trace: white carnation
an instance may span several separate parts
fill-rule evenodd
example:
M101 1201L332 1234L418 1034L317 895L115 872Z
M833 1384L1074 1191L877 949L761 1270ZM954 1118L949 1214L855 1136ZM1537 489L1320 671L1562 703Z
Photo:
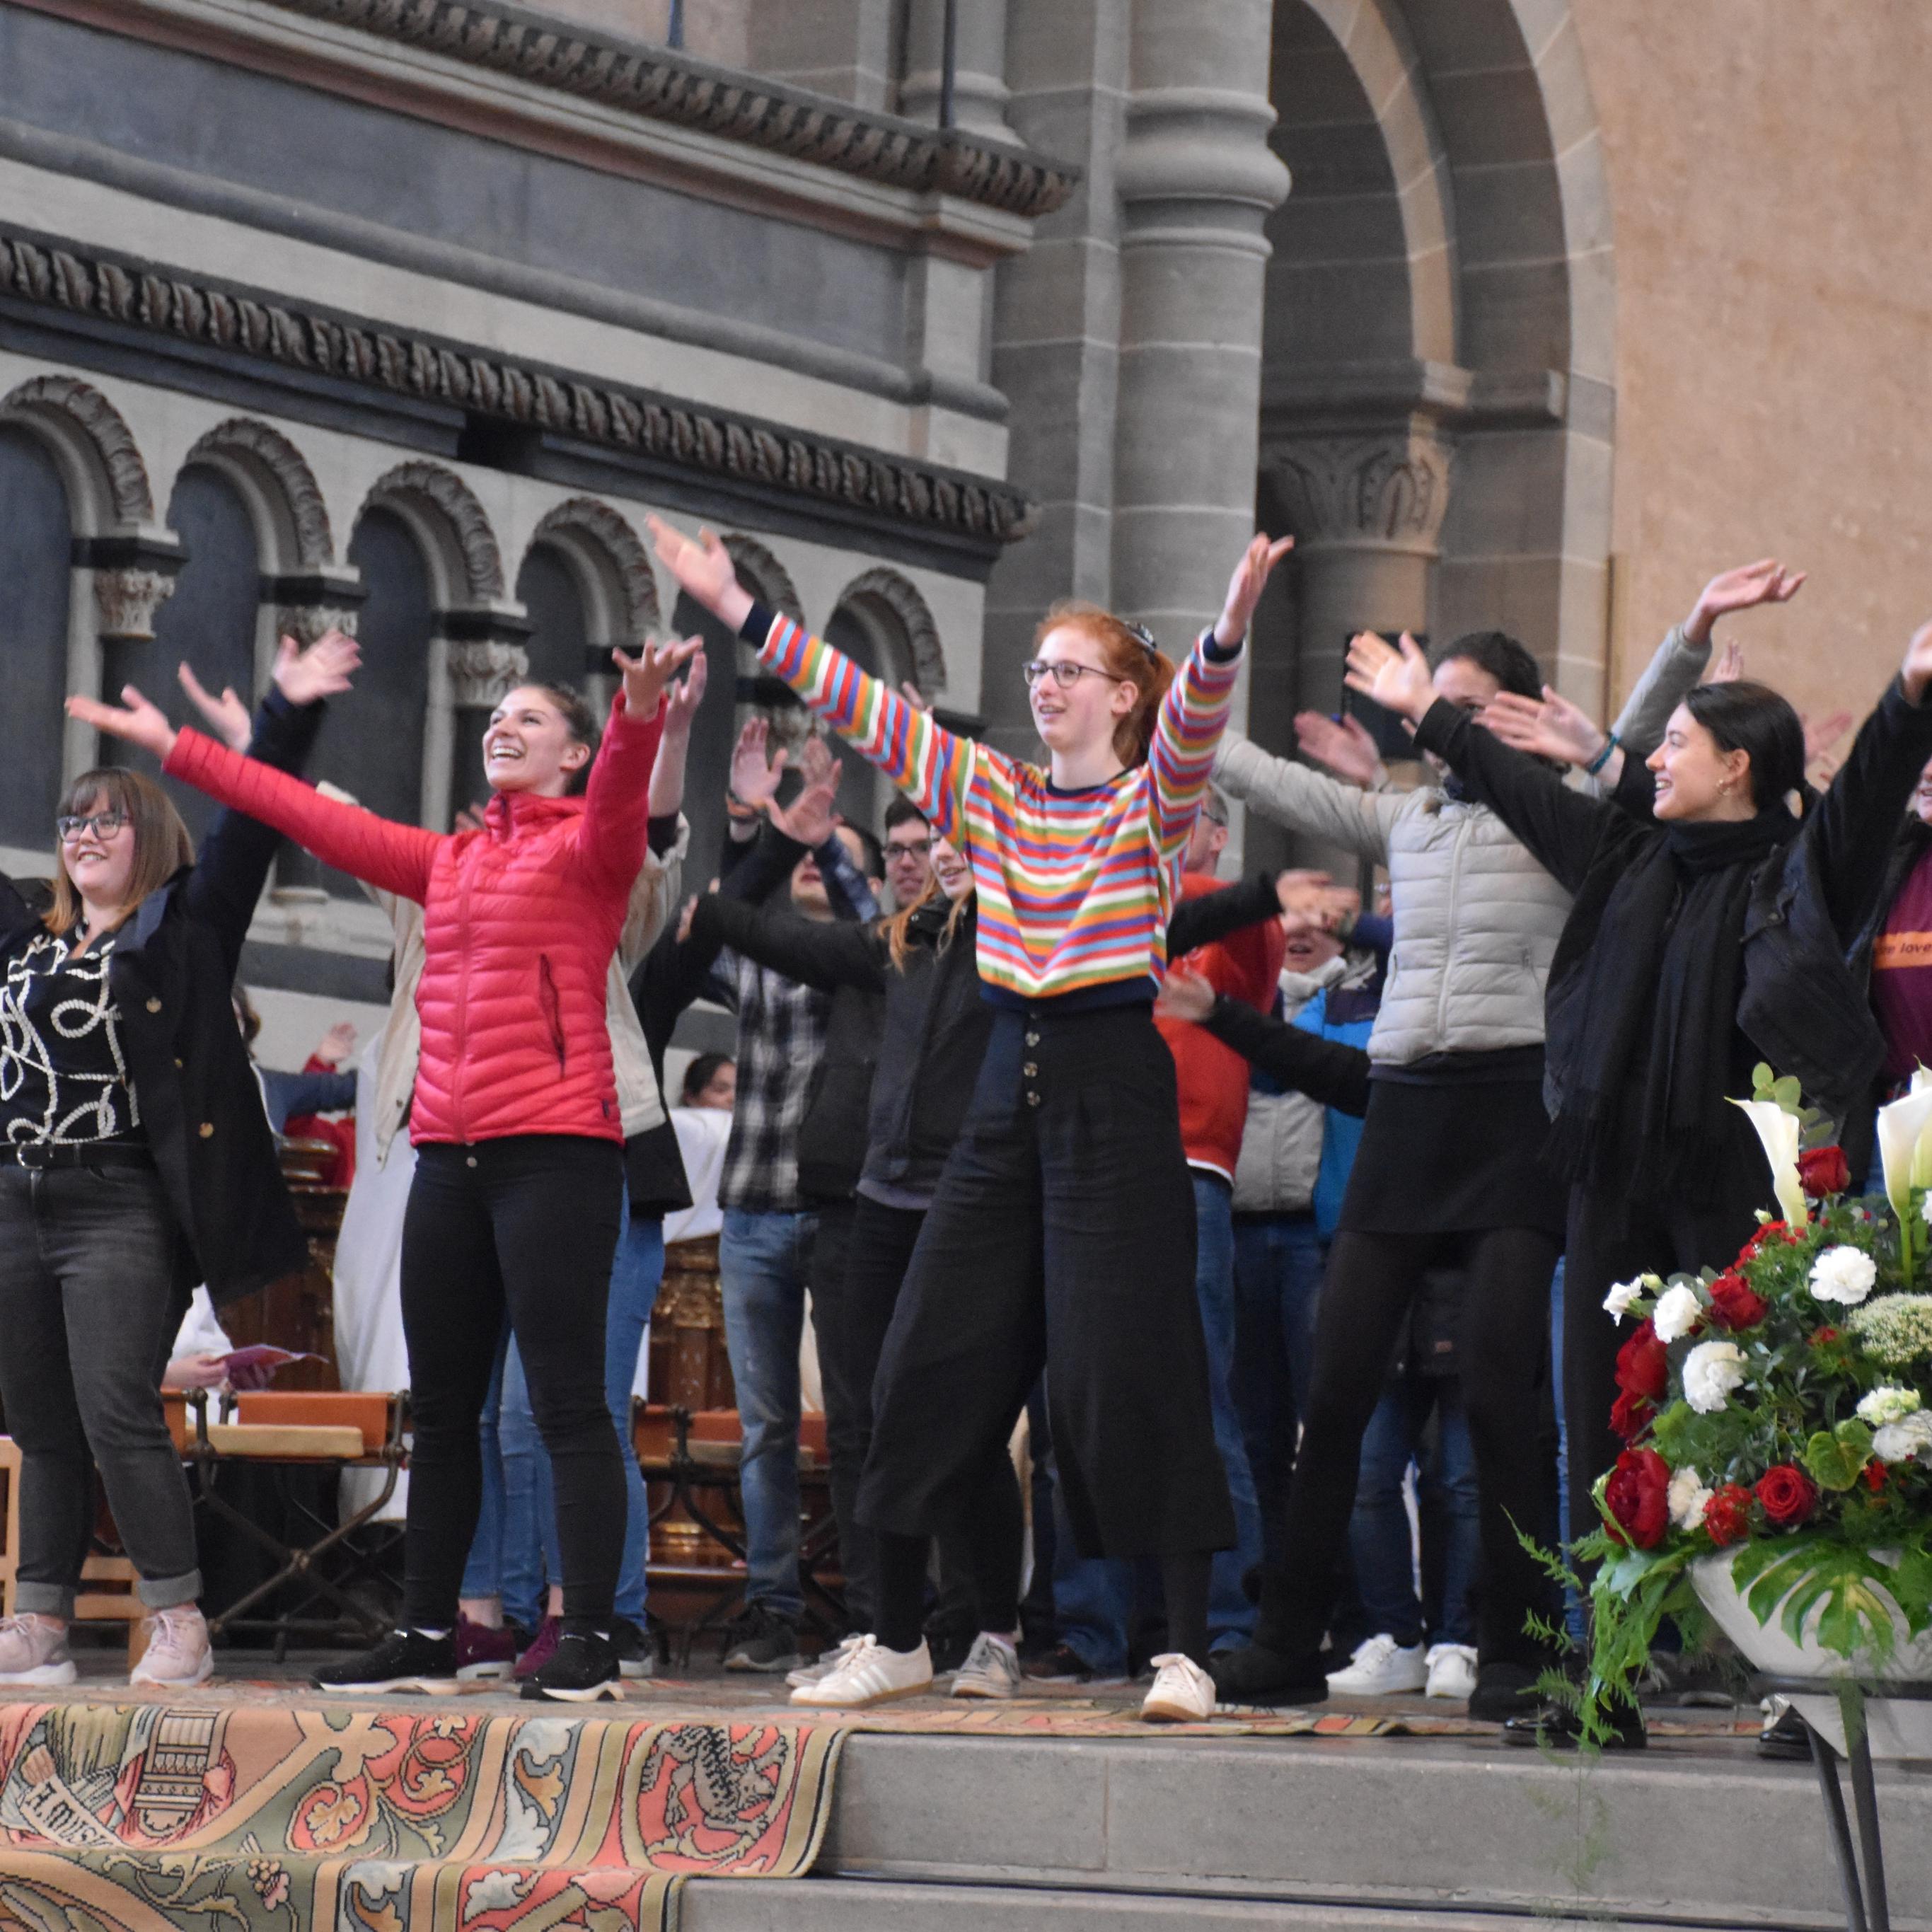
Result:
M1888 1464L1905 1462L1916 1458L1932 1464L1932 1412L1922 1408L1877 1429L1874 1436L1874 1454L1880 1461Z
M1682 1372L1684 1397L1693 1408L1702 1414L1714 1414L1726 1408L1729 1394L1744 1382L1745 1358L1742 1350L1729 1341L1712 1341L1696 1345L1685 1359Z
M1668 1289L1658 1300L1652 1318L1658 1338L1668 1343L1690 1334L1703 1319L1704 1309L1694 1290L1681 1283Z
M1613 1284L1601 1305L1614 1318L1621 1319L1628 1314L1636 1300L1641 1296L1654 1292L1662 1287L1661 1276L1646 1271L1627 1282Z
M1853 1246L1841 1244L1822 1251L1816 1258L1810 1270L1810 1281L1812 1294L1820 1301L1854 1305L1867 1299L1876 1281L1876 1267L1871 1256Z
M1672 1520L1678 1528L1692 1532L1702 1526L1706 1504L1710 1501L1712 1493L1696 1469L1688 1466L1674 1471L1668 1487L1667 1502Z
M1922 1398L1916 1390L1896 1385L1882 1385L1868 1394L1857 1405L1856 1414L1875 1427L1900 1421L1922 1408Z

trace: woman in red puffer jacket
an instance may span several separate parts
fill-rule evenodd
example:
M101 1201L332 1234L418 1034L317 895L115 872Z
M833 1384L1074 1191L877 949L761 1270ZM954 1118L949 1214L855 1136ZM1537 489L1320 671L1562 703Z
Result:
M573 692L537 684L513 688L493 713L484 737L485 770L494 790L482 830L442 835L386 820L170 724L130 686L123 709L74 697L72 716L153 752L167 772L290 836L328 864L424 905L426 960L417 996L422 1046L410 1125L418 1155L403 1237L402 1304L410 1370L413 1432L403 1627L365 1654L316 1673L317 1688L339 1691L454 1688L458 1592L481 1500L478 1423L506 1310L553 1466L563 1568L564 1637L525 1694L583 1700L620 1694L617 1655L608 1641L626 1506L622 1462L602 1390L606 1302L621 1210L622 1133L606 1016L605 976L646 847L649 778L661 730L658 703L666 682L700 646L694 640L616 659L624 680L601 746L591 714Z

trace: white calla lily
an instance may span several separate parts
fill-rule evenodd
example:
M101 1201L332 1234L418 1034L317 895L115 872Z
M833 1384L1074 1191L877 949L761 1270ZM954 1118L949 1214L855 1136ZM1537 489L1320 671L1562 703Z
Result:
M1732 1100L1747 1113L1762 1146L1771 1170L1774 1192L1786 1225L1795 1228L1808 1225L1808 1211L1798 1168L1801 1123L1775 1101Z
M1887 1197L1902 1223L1908 1214L1912 1187L1929 1184L1918 1176L1922 1159L1932 1160L1932 1083L1922 1084L1916 1073L1912 1089L1903 1096L1878 1108L1877 1136Z

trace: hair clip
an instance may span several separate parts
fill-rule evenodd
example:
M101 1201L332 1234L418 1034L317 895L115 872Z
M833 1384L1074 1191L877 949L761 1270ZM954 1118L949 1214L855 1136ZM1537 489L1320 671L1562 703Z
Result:
M1122 619L1123 628L1138 641L1150 656L1157 657L1160 654L1158 646L1151 632L1143 626Z

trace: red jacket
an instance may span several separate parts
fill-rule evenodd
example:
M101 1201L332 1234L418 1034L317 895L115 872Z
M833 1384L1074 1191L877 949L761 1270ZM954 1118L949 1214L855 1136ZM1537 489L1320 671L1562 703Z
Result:
M1190 1163L1213 1168L1232 1183L1246 1122L1250 1069L1246 1059L1199 1026L1156 1014L1155 1021L1175 1058L1183 1146ZM1207 978L1217 992L1266 1012L1273 1004L1285 955L1285 938L1278 921L1271 919L1184 956L1185 964ZM1180 880L1180 897L1194 898L1221 889L1222 882L1208 875L1187 873Z
M307 785L184 729L164 769L225 803L284 832L330 866L424 905L425 963L416 997L422 1044L410 1122L412 1142L467 1143L520 1135L560 1134L622 1139L607 1021L606 974L622 926L629 890L646 856L649 779L662 728L660 716L638 724L627 716L620 694L583 797L555 799L520 793L497 794L486 809L486 830L439 836L321 796Z

